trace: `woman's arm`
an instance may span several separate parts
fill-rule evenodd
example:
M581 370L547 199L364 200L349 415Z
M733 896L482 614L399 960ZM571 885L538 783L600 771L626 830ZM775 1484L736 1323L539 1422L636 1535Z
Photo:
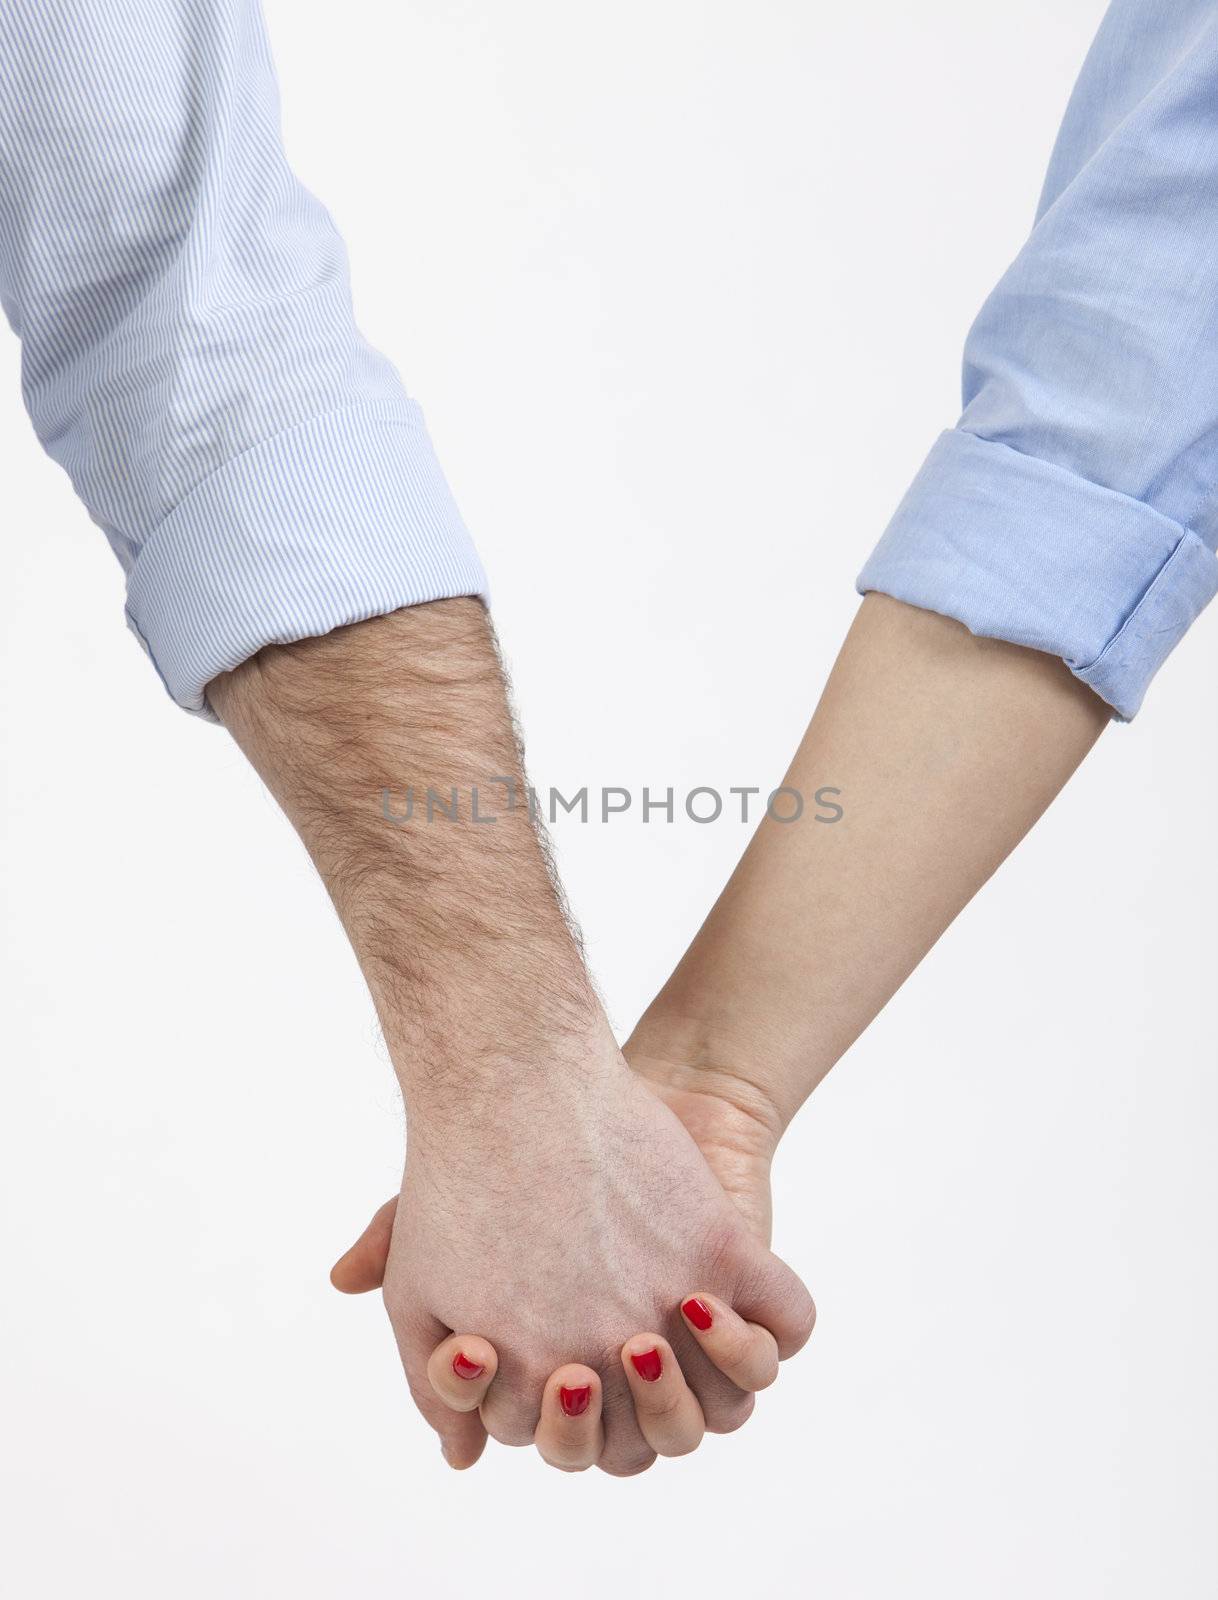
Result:
M807 798L826 785L840 790L841 819L819 823L809 803L799 821L782 823L767 816L687 953L634 1031L629 1058L682 1063L693 1089L726 1074L734 1096L756 1094L752 1109L780 1132L821 1078L872 1020L960 911L1045 810L1102 732L1112 711L1054 656L973 635L954 621L874 593L864 600L784 783Z

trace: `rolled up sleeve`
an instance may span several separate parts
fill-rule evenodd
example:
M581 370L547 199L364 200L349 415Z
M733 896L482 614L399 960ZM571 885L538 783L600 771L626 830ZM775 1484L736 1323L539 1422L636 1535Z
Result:
M1119 0L1110 8L1080 76L1058 137L1032 235L977 317L965 347L963 415L935 444L858 579L860 592L875 590L955 618L974 632L1055 654L1125 719L1134 716L1155 673L1218 588L1218 122L1218 6L1193 0Z
M276 78L257 0L0 0L0 300L22 343L23 392L34 426L48 453L63 466L127 572L127 618L177 704L207 716L206 684L268 644L288 642L420 602L486 592L485 575L431 445L421 412L390 362L363 339L354 322L345 248L327 211L295 177L282 150Z

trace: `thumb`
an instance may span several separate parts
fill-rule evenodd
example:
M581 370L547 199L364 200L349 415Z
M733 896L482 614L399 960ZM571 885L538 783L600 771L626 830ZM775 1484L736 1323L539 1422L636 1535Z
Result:
M336 1289L349 1294L364 1293L380 1287L384 1278L398 1200L396 1195L377 1210L362 1234L331 1269L330 1280Z

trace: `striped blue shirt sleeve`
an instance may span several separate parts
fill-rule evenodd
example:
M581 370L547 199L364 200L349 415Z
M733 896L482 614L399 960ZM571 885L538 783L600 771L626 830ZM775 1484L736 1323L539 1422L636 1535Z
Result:
M1056 654L1124 719L1134 716L1155 673L1218 588L1218 10L1214 0L1113 0L1080 75L1055 147L1033 230L1024 248L988 299L968 336L964 361L964 412L956 426L940 436L858 579L859 591L875 590L958 619L973 632Z
M364 340L354 324L345 250L327 210L295 178L282 148L276 80L258 0L0 0L0 303L21 340L23 393L39 439L65 471L126 570L128 620L177 704L208 717L206 685L269 643L292 641L419 602L486 592L484 573L435 456L420 412L390 363Z

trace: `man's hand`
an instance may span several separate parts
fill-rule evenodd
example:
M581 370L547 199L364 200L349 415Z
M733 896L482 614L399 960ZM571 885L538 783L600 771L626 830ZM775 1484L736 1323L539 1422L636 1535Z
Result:
M559 1364L578 1361L598 1375L603 1396L603 1469L620 1475L643 1470L655 1457L640 1430L619 1358L622 1342L642 1328L664 1334L711 1430L728 1432L748 1418L753 1399L722 1375L703 1354L676 1309L683 1287L697 1285L775 1335L780 1356L794 1354L810 1332L814 1309L799 1280L768 1251L717 1182L685 1128L652 1091L631 1073L607 1038L576 1064L556 1062L543 1097L457 1106L410 1132L405 1178L394 1222L383 1291L408 1379L420 1407L435 1421L427 1369L433 1349L452 1330L476 1330L494 1345L498 1370L480 1409L490 1436L516 1446L533 1442L546 1380ZM468 1437L460 1430L457 1455Z
M675 1276L656 1276L658 1300L654 1317L633 1329L622 1359L601 1366L613 1378L607 1390L599 1371L571 1367L580 1344L563 1344L557 1323L530 1334L522 1362L508 1362L508 1393L500 1388L500 1344L464 1331L448 1338L404 1358L421 1408L441 1434L449 1464L463 1468L477 1461L485 1442L484 1416L497 1437L508 1438L499 1420L511 1414L514 1443L535 1423L535 1440L546 1459L571 1468L596 1463L620 1471L615 1456L604 1457L599 1415L603 1403L614 1431L614 1409L634 1398L640 1427L663 1453L683 1453L697 1442L703 1419L714 1431L726 1431L751 1411L751 1391L773 1380L775 1354L790 1355L805 1341L815 1313L798 1280L778 1279L766 1308L747 1309L739 1291L725 1294L707 1277L680 1278L691 1266L688 1258L663 1268L672 1246L672 1224L689 1201L686 1193L665 1214L669 1237L652 1244L632 1278L623 1275L623 1311L639 1305L636 1289L659 1267ZM769 1242L770 1164L781 1129L776 1114L746 1076L688 1057L683 1029L654 1016L623 1049L636 1087L628 1094L635 1135L659 1119L669 1140L671 1112L698 1149L696 1192L703 1195L708 1170L721 1192L706 1199L707 1211L743 1264L775 1260L755 1247ZM402 1195L380 1208L362 1235L334 1266L331 1281L345 1293L363 1293L383 1285L395 1233L410 1228L410 1172ZM669 1329L673 1344L659 1336L666 1369L659 1383L640 1383L628 1359L658 1343L646 1329ZM618 1272L655 1229L648 1209L618 1257ZM677 1316L677 1301L697 1289L702 1303ZM513 1221L494 1214L485 1224L497 1237ZM681 1416L685 1378L697 1399ZM547 1349L564 1362L545 1378ZM463 1331L484 1326L482 1322L457 1320L447 1325ZM566 1266L564 1250L549 1249L546 1261ZM674 1161L660 1179L666 1191L678 1169ZM575 1414L563 1403L563 1393L580 1396ZM582 1304L589 1286L582 1278L574 1291ZM688 1159L687 1140L677 1140L682 1166ZM532 1209L524 1220L526 1233L538 1225ZM392 1305L397 1293L391 1277L385 1298ZM734 1220L724 1217L723 1199L738 1213ZM639 1090L658 1105L636 1104ZM705 1326L709 1305L715 1306L712 1326ZM770 1330L783 1333L777 1352ZM753 1243L741 1241L739 1223ZM674 1447L664 1450L665 1432Z

